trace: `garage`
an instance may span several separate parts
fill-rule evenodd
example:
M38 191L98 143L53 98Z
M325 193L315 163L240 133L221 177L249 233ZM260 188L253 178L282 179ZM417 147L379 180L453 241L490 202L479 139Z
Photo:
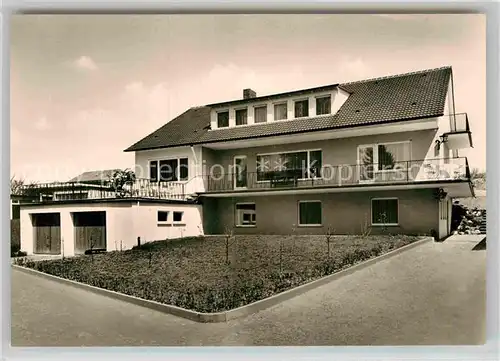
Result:
M61 238L60 213L42 213L40 214L31 214L34 233L34 248L33 253L38 254L61 254Z
M95 249L106 249L106 211L101 211L99 212L78 212L72 213L74 227L75 245L75 254L84 254L86 250Z

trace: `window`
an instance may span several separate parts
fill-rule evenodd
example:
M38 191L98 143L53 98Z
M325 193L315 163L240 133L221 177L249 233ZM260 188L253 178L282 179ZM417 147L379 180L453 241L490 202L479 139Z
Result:
M179 179L182 181L188 180L189 173L188 168L188 158L180 158L179 161Z
M318 226L322 225L322 205L321 201L299 201L299 226Z
M404 166L404 162L409 160L409 143L406 142L402 143L378 144L378 170L390 170L397 166Z
M225 112L218 112L217 115L217 127L219 128L228 127L229 125L229 112L227 111L223 111Z
M407 163L411 157L410 144L409 140L404 142L390 143L367 145L362 145L358 146L358 163L364 169L363 173L366 171L370 173L363 176L371 179L373 175L372 173L378 171L391 170L395 170L397 169L402 170L406 169Z
M247 110L246 108L244 109L239 109L235 111L236 123L237 127L239 125L246 125L247 123Z
M246 226L251 227L256 225L256 207L254 203L242 203L240 204L236 204L236 225L242 227Z
M309 177L312 178L317 178L321 177L322 163L322 153L321 149L316 151L311 151L309 154L310 159L309 162Z
M303 117L307 117L309 113L308 114L309 107L308 109L309 105L308 99L304 99L306 100L296 101L295 104L295 118Z
M161 182L170 181L176 181L180 180L183 181L188 180L189 175L188 158L177 158L173 159L168 159L157 161L150 161L150 181L152 182L163 181Z
M372 199L372 225L398 225L398 198L382 198L380 199Z
M178 180L177 176L178 166L178 159L170 159L166 160L161 160L159 163L159 167L160 181L176 181Z
M183 216L183 212L179 211L174 211L173 214L173 222L176 223L182 222Z
M316 98L316 114L319 115L330 114L331 112L331 97L330 95L325 97Z
M151 161L150 164L150 181L153 182L157 182L158 180L158 161Z
M254 123L262 123L267 122L267 106L260 106L254 108Z
M274 120L283 120L287 119L287 103L285 102L286 103L275 104L274 107Z
M288 175L299 179L321 177L322 163L322 150L315 150L313 151L289 152L285 153L273 154L257 155L257 181L264 181L269 180L275 175L279 173Z
M158 211L157 217L157 221L160 222L166 222L168 221L168 217L169 213L168 211Z

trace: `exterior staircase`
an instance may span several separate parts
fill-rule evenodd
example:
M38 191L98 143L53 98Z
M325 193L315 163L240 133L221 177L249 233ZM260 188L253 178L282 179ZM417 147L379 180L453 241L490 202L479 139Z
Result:
M486 222L486 210L484 210L479 229L481 233L482 234L486 234L487 229Z

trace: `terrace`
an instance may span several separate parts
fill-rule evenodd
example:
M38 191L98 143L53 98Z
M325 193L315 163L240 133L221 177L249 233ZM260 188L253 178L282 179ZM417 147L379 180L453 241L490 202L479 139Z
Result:
M331 166L323 165L321 169L290 169L261 172L246 172L245 168L230 174L217 174L204 177L206 193L242 192L256 190L300 189L333 187L337 188L357 186L392 185L402 185L461 181L470 183L470 171L466 157L455 158L418 160L398 162L382 167L378 164L371 164L339 165Z
M127 184L120 189L114 188L109 182L104 181L100 184L94 184L82 182L64 182L42 183L23 187L20 192L23 203L45 203L65 201L90 200L101 200L125 198L142 198L166 200L185 200L184 183L180 182L150 182L150 180L141 178L130 184Z

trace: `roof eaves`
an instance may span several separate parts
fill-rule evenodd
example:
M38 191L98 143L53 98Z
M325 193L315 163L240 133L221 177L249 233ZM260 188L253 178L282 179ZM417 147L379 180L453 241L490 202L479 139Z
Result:
M386 124L402 121L409 121L444 116L443 112L439 113L416 117L401 118L372 123L349 124L338 126L333 126L313 129L292 131L284 133L264 134L238 137L231 139L218 139L202 141L196 141L182 144L168 145L152 147L146 147L141 149L137 149L134 151L140 151L171 148L190 146L225 142L238 141L250 139L267 138L267 137L292 135L304 133L309 133L321 131L333 130L351 128L357 128L362 126Z

